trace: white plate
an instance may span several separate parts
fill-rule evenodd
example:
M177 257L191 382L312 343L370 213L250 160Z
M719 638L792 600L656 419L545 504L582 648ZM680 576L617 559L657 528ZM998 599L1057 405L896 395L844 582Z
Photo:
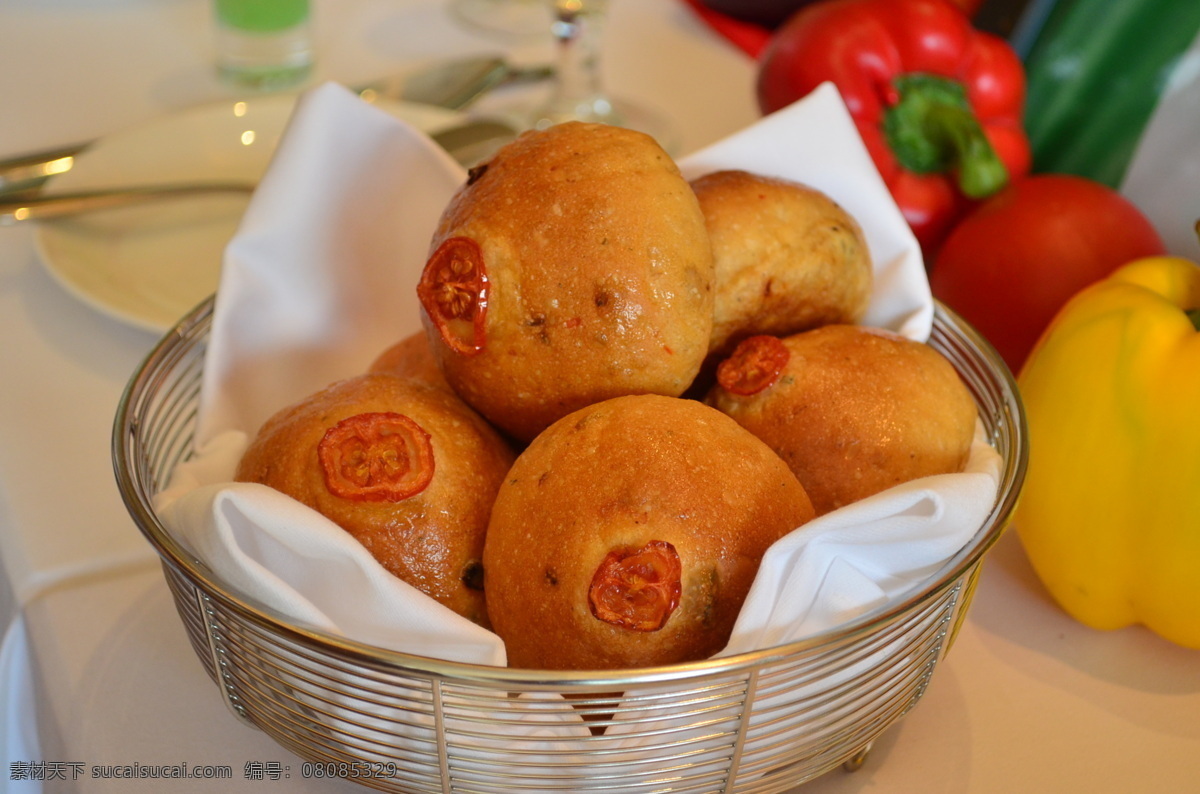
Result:
M64 288L95 309L129 324L161 333L216 289L224 248L234 235L250 195L222 194L164 200L156 204L102 211L39 223L34 237L41 262ZM46 193L179 181L257 181L264 172L295 104L296 95L274 95L242 101L228 101L187 109L101 139L77 157L73 168L47 184ZM377 106L429 133L462 120L459 114L431 106L378 102Z

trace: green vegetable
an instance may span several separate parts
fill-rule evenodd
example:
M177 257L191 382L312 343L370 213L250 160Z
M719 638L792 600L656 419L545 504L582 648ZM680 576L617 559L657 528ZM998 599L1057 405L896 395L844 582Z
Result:
M1027 91L1025 126L1033 147L1035 172L1072 173L1118 188L1140 137L1177 63L1200 30L1200 0L1058 0L1026 56Z

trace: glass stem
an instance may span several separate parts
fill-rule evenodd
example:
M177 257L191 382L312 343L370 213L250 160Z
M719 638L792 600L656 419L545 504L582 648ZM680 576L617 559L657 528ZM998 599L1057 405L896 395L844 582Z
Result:
M579 0L555 0L552 32L558 47L558 67L552 95L544 114L546 123L555 123L569 119L614 124L620 123L602 88L600 74L600 49L599 44L604 3L586 3Z

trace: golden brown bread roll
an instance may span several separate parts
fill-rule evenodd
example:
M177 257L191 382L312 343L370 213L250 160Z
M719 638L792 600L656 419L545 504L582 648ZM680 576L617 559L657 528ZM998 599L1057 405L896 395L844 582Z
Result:
M966 464L974 434L978 408L952 365L932 347L888 331L860 326L830 325L787 337L756 336L743 341L717 369L717 382L706 400L771 446L789 465L811 498L819 515L917 477L960 471Z
M588 406L554 423L521 453L497 495L485 545L489 613L495 630L505 641L510 665L523 668L594 669L666 664L707 657L723 648L767 546L813 517L813 509L803 489L778 455L727 417L697 401L653 395L619 397Z
M322 513L356 538L387 570L461 615L487 626L486 605L481 580L483 543L492 500L515 455L503 439L464 403L445 389L384 374L367 374L338 382L275 414L264 424L243 455L234 479L268 485Z
M433 385L448 389L450 388L435 360L429 345L429 341L424 331L418 331L397 342L381 352L369 366L367 371L371 373L383 373L405 378L412 378Z
M872 263L863 234L856 220L823 192L793 181L733 169L707 174L691 182L704 215L714 254L716 294L710 352L717 358L726 356L741 339L757 334L784 336L826 324L859 322L866 310L873 285Z
M526 442L559 417L593 402L630 393L682 394L694 379L705 356L712 323L712 255L697 200L670 157L650 137L630 130L594 124L569 123L525 133L476 170L447 206L431 243L430 256L417 290L435 358L455 391L499 428Z

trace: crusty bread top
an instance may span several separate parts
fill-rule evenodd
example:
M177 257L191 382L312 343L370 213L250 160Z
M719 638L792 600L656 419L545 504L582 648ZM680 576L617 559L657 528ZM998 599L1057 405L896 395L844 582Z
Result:
M736 170L720 170L700 177L691 183L703 211L714 254L715 278L714 326L709 350L715 355L725 355L742 339L757 334L787 335L826 324L859 322L866 310L873 286L872 262L863 232L856 220L824 192L793 181Z
M490 420L524 441L564 414L597 400L629 393L681 394L692 382L706 353L712 321L712 254L698 202L672 159L648 136L626 129L592 124L570 123L524 134L476 171L449 203L431 243L431 255L447 239L466 237L478 243L488 280L486 343L477 356L458 355L431 332L433 348L451 385Z

